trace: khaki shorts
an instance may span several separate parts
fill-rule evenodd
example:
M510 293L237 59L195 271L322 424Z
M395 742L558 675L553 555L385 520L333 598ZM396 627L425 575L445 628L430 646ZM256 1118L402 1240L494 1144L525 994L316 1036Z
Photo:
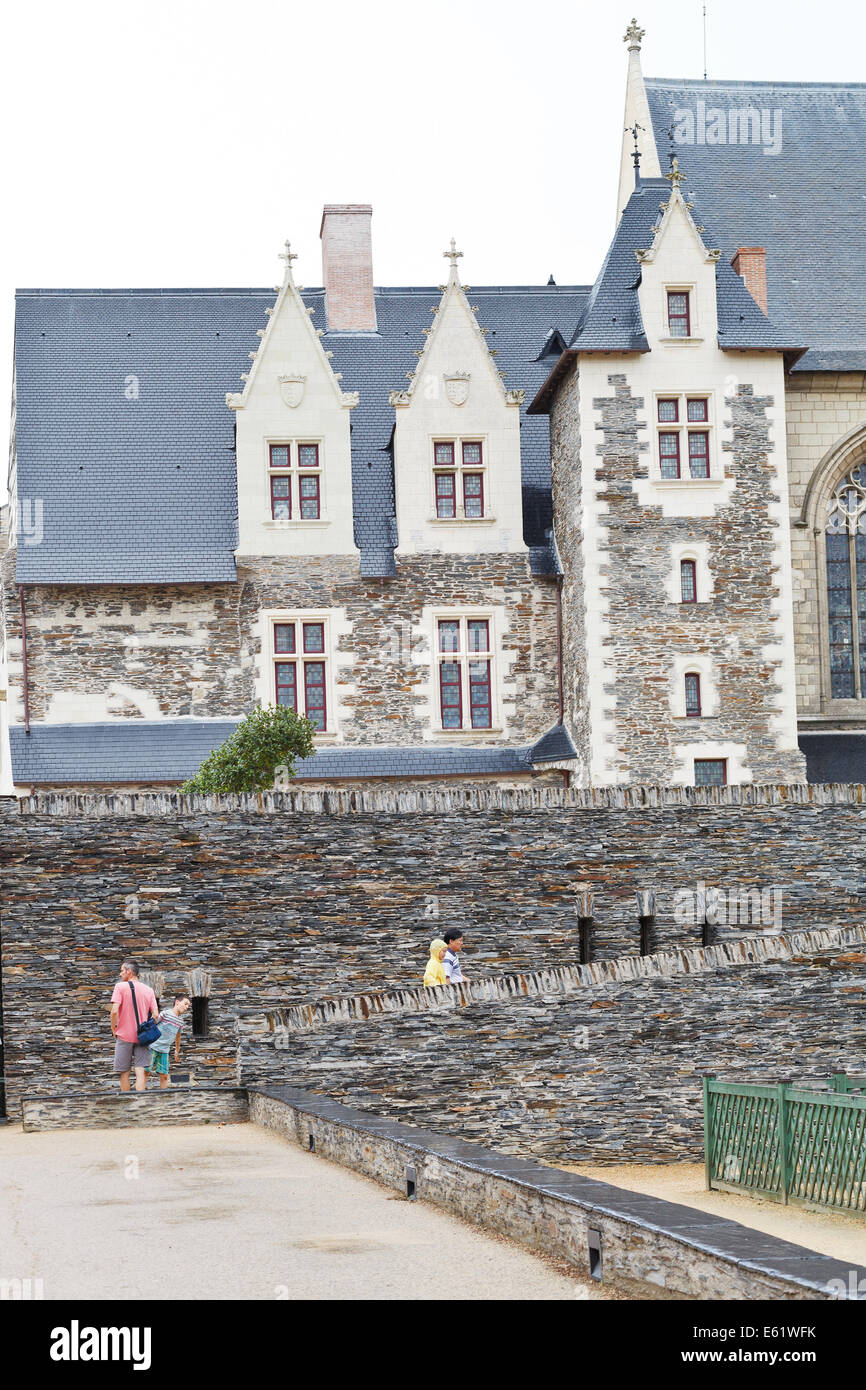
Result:
M148 1068L150 1064L150 1050L149 1046L122 1040L116 1038L114 1058L114 1073L120 1073L129 1072L132 1067Z

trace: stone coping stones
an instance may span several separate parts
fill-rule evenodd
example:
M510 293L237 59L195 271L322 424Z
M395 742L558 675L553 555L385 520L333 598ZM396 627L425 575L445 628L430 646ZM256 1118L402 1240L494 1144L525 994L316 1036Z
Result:
M866 1289L866 1267L859 1267L711 1214L517 1157L505 1156L475 1144L373 1115L288 1085L249 1089L250 1119L293 1136L303 1146L405 1192L409 1166L416 1195L530 1246L592 1271L589 1231L599 1232L602 1281L655 1296L712 1299L835 1299L842 1289Z

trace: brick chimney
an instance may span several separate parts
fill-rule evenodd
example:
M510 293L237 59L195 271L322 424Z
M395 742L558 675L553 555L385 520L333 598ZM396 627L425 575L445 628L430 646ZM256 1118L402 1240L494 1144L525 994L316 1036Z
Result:
M766 268L766 249L762 247L740 247L730 263L735 273L741 276L747 289L762 311L767 316L768 310Z
M373 285L371 230L372 205L335 204L324 206L320 233L322 244L323 280L325 288L328 329L336 331L360 331L375 332L377 327Z

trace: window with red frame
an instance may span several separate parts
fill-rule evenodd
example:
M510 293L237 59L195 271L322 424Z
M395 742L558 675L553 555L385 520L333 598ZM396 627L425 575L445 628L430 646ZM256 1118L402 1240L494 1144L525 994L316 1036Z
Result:
M687 717L699 717L701 713L701 700L700 675L693 673L685 674L685 712Z
M321 467L319 445L303 443L295 445L284 443L269 445L269 460L271 509L273 520L291 520L295 515L301 520L321 520Z
M488 729L492 727L490 624L488 619L446 619L438 622L438 657L442 729Z
M696 562L692 560L682 560L680 564L681 598L682 603L697 603L696 578Z
M689 459L690 477L695 478L709 478L709 434L705 431L688 431Z
M690 337L690 296L688 291L668 291L667 295L669 335L675 337Z
M300 712L299 690L303 691L303 712L317 731L326 731L327 724L325 628L323 622L277 622L273 626L273 641L276 703Z
M694 760L695 786L723 786L727 784L727 759L699 759Z
M659 436L659 450L660 472L662 478L679 478L680 472L679 432L660 431Z
M483 446L479 440L434 441L434 481L437 519L460 520L475 520L485 516L485 498Z

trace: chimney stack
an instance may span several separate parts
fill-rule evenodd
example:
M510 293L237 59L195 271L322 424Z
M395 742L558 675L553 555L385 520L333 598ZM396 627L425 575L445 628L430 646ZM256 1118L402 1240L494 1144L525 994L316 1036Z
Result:
M372 205L335 204L324 206L320 231L328 329L332 331L375 332L377 327L373 285L371 230Z
M762 247L740 247L730 263L735 273L741 276L747 289L764 314L768 314L766 267L766 249Z

